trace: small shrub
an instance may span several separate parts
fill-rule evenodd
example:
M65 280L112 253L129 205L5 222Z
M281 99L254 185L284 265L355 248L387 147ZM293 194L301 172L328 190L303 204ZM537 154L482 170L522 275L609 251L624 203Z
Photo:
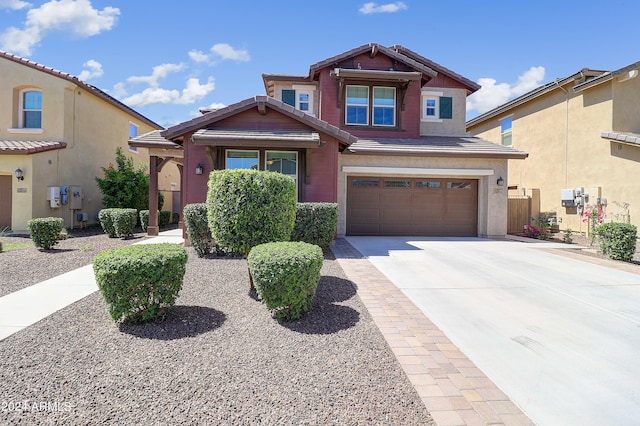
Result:
M173 212L171 218L171 223L179 223L180 218L180 214L176 212Z
M187 236L191 245L194 249L200 258L212 253L215 244L210 231L207 216L207 207L206 203L195 203L185 205L183 213Z
M523 228L523 233L526 237L539 239L544 240L548 239L549 237L548 231L544 229L539 228L534 225L525 225Z
M213 238L221 245L235 251L247 253L256 245L264 243L289 240L295 220L296 208L296 196L295 183L293 179L280 173L242 169L212 171L210 175L207 198L208 220Z
M149 218L149 210L141 210L139 213L139 218L141 226L143 232L146 232L148 228Z
M159 228L166 228L170 223L171 217L171 213L172 212L160 210L158 214L158 224Z
M136 209L128 209L116 209L112 210L111 214L114 228L115 232L118 237L129 238L133 236L133 232L137 223L138 213Z
M173 305L182 286L188 258L186 250L180 245L169 243L124 246L103 251L94 258L93 267L97 284L104 299L108 306L109 313L114 320L119 321L145 322L156 318L164 308Z
M51 249L59 241L59 237L62 231L64 223L62 218L52 217L47 217L45 218L35 218L28 221L28 228L30 236L36 247L37 247L47 250Z
M600 244L600 248L603 254L614 260L630 261L635 254L637 238L637 227L631 224L616 222L599 224L595 229L595 231L599 238Z
M99 221L104 232L107 233L110 238L115 238L117 235L113 223L112 212L116 208L106 208L99 211L98 216Z
M253 279L258 296L272 312L279 321L295 321L311 309L320 277L320 272L323 261L322 249L318 246L302 242L277 242L262 244L254 247L250 252L248 258L249 269Z
M563 236L563 242L567 243L568 244L572 244L573 242L573 231L569 228L567 228Z
M336 232L338 216L338 207L337 203L309 203L298 203L296 213L296 218L293 231L291 237L291 241L301 241L320 246L324 251L328 251L333 240Z

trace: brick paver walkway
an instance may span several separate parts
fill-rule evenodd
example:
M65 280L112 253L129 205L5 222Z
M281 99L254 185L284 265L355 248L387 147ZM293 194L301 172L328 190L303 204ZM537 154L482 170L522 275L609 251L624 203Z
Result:
M468 425L535 425L532 421L448 339L440 329L435 325L390 281L365 258L345 239L337 239L332 250L343 270L356 287L359 296L367 308L432 417L439 426Z

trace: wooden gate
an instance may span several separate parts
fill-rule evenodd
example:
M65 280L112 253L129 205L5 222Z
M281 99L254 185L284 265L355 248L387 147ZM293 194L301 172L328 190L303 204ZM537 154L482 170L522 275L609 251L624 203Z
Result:
M507 209L508 220L507 233L510 234L518 234L522 232L524 226L531 223L531 197L509 197Z

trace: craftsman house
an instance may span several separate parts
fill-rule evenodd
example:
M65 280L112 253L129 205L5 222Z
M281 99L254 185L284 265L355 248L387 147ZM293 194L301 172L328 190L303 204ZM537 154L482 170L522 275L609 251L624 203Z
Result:
M182 204L202 202L206 199L208 174L211 170L229 168L252 168L282 172L296 181L299 201L337 202L339 206L338 235L502 236L506 234L507 159L525 159L524 152L465 135L465 98L478 89L478 85L448 69L402 46L387 47L371 42L311 65L308 74L299 76L263 74L266 94L238 102L162 131L154 131L130 140L130 146L149 148L152 188L156 171L174 159L182 162ZM158 230L150 225L150 234Z
M101 168L114 161L117 147L122 147L124 153L146 166L149 160L146 150L130 151L127 142L129 138L161 127L97 88L73 76L7 53L0 53L0 230L10 229L15 232L26 231L28 220L38 217L62 217L67 228L96 222L95 216L102 207L102 196L95 181L95 176L102 176Z
M633 179L640 174L640 105L638 101L640 94L640 61L613 71L583 69L569 76L555 80L479 116L469 121L466 126L470 133L501 145L524 150L530 154L525 162L509 162L508 180L511 194L531 196L533 202L532 210L556 214L560 229L585 232L588 226L583 222L585 208L595 208L605 212L606 219L626 221L630 212L631 223L640 226L640 214L635 213L640 205L640 185Z

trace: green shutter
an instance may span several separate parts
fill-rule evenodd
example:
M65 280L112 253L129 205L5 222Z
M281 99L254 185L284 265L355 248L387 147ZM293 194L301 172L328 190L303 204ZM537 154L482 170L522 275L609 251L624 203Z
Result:
M289 105L293 106L295 109L296 103L296 99L295 90L287 89L283 89L282 92L282 102Z
M442 119L452 119L453 114L452 113L452 97L440 97L439 99L440 109L439 107L440 113L439 118Z

